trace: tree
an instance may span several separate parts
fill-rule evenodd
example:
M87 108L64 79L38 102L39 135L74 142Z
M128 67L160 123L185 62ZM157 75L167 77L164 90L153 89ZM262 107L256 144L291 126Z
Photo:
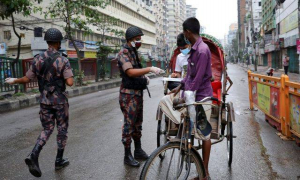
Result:
M32 11L37 11L41 8L39 8L33 5L33 3L39 3L43 0L1 0L0 5L1 9L0 13L0 17L4 20L5 19L11 19L12 23L13 30L15 35L17 36L18 40L17 56L13 62L12 63L12 73L13 77L17 77L16 66L16 65L19 61L21 48L21 38L20 34L16 31L14 14L21 14L25 17L30 15ZM19 86L15 84L15 92L16 94L19 90Z
M96 17L92 15L90 16L91 18L87 20L88 22L94 26L96 26L98 31L100 31L101 36L101 40L97 43L99 47L97 55L97 65L98 67L98 60L100 60L100 68L96 67L100 69L100 78L104 79L106 74L106 68L107 58L110 53L114 52L113 49L105 44L107 40L111 39L112 36L121 39L121 37L124 37L124 31L120 30L119 30L115 27L119 24L120 20L119 19L102 14L102 15ZM96 81L98 81L98 73L96 76ZM115 43L115 47L119 46Z
M91 24L86 20L88 19L90 20L96 17L101 15L101 13L95 9L100 8L105 8L110 2L110 0L63 0L65 1L59 0L52 1L46 9L45 14L45 19L49 16L52 18L60 18L65 22L64 29L67 35L67 37L72 43L77 53L78 59L78 66L81 71L81 66L80 61L83 57L80 56L79 50L75 43L72 32L73 28L74 29L82 30L86 35L92 32L89 26Z

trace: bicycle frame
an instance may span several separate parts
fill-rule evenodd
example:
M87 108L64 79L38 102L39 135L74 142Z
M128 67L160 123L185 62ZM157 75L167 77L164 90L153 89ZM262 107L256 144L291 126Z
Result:
M180 124L179 129L177 133L177 137L181 137L180 140L180 147L179 151L180 152L185 153L183 155L179 153L178 158L179 159L176 172L177 176L177 179L180 175L182 166L183 165L184 157L186 154L187 169L188 167L187 172L185 176L185 179L187 179L189 175L191 166L191 149L194 148L197 150L201 149L202 147L200 144L200 140L198 148L194 146L194 136L192 136L192 132L194 124L193 120L191 119L189 115L189 111L187 107L191 105L196 106L200 105L200 106L204 105L208 105L215 106L215 105L208 103L204 102L210 98L204 98L202 101L193 103L194 104L182 104L187 110L187 114L184 119ZM223 136L218 142L221 142L224 138Z

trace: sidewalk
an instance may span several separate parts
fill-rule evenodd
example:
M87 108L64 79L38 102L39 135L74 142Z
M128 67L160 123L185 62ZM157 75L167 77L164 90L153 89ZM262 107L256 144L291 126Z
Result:
M249 65L247 68L247 66L243 64L239 64L239 66L243 68L246 72L249 70L251 70L251 72L260 74L265 75L267 75L266 72L269 67L267 66L257 66L257 71L256 73L254 69L254 65ZM296 73L288 73L289 79L290 81L297 82L299 83L300 81L300 75ZM283 73L284 75L284 70L282 69L278 69L280 70L274 70L273 75L275 77L280 77Z
M25 93L25 95L18 97L9 96L3 100L0 100L0 114L2 113L20 109L32 106L39 104L39 99L40 95L39 92L34 93L30 92L29 93ZM103 81L87 85L88 86L74 87L68 87L66 91L68 92L68 96L69 98L77 96L95 92L113 88L118 87L121 85L121 78L117 78L119 79L112 79L107 81ZM160 77L159 75L149 74L150 75L146 75L151 79L155 78Z

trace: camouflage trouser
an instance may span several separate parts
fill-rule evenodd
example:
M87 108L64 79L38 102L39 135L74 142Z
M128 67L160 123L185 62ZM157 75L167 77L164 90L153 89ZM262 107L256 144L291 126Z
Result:
M41 104L40 107L40 117L41 123L44 129L41 133L36 142L42 146L44 146L52 133L54 129L55 125L55 119L56 121L58 134L57 135L57 144L59 149L63 149L65 147L67 139L69 114L69 105L67 102L66 104L54 105L49 105Z
M122 128L122 141L125 147L130 147L132 141L131 138L134 140L138 140L140 139L142 135L141 130L142 132L143 112L143 97L129 94L120 93L119 100L121 110L124 116L124 124Z

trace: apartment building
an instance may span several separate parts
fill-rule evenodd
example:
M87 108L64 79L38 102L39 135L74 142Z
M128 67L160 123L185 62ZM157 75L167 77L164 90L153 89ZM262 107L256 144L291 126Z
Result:
M238 35L239 43L240 47L243 48L245 44L245 28L244 26L246 14L246 0L237 0L238 6L238 29L239 37Z
M156 35L155 33L156 39L156 46L154 46L154 53L156 53L157 54L153 57L157 60L158 60L162 61L166 54L165 53L165 47L166 49L165 42L165 38L166 32L164 29L165 22L166 8L165 1L163 0L154 0L153 2L153 6L155 19Z
M296 42L299 37L298 20L299 22L298 11L298 0L286 0L285 2L281 4L277 4L276 13L275 12L276 26L276 31L274 40L275 44L275 48L277 51L278 58L278 62L276 65L280 68L282 68L282 61L286 54L290 57L290 66L289 70L290 72L299 73L299 54L297 54L297 49Z
M114 17L120 19L120 22L116 28L120 30L126 31L127 28L131 26L136 26L141 28L145 35L143 38L143 44L140 50L142 54L146 56L151 55L152 47L156 45L156 36L155 17L151 10L152 2L148 0L149 8L146 3L145 7L132 0L112 0L110 4L104 9L98 8L97 10L105 16ZM36 54L43 51L47 48L47 44L43 40L43 33L41 32L53 27L58 28L63 32L64 21L57 19L43 19L40 14L33 14L25 18L19 14L15 16L17 31L21 34L22 38L21 54L20 58L22 59L31 58ZM100 31L98 31L97 27L91 25L90 28L94 32L86 37L83 32L78 30L74 30L74 35L75 39L82 41L77 44L80 50L86 58L96 58L96 47L94 44L101 39ZM0 22L0 43L5 45L7 48L5 56L15 58L17 51L18 38L14 35L10 20L5 20ZM70 57L76 57L75 49L69 41L64 41L62 44L62 51L66 51ZM106 42L108 44L116 44L121 45L121 39L111 34L107 34L111 39ZM40 4L44 8L48 6L50 2L47 1Z
M185 7L186 5L186 1L184 0L168 0L166 1L167 11L167 32L166 41L169 47L169 54L171 50L172 52L173 47L177 45L176 44L177 35L183 31L182 26L182 24L186 18L186 11Z
M190 5L186 5L186 18L195 17L196 17L197 8L194 8Z
M229 29L228 34L226 39L227 41L226 43L230 45L232 45L232 40L236 38L236 34L238 30L238 26L237 23L232 23L229 27Z

